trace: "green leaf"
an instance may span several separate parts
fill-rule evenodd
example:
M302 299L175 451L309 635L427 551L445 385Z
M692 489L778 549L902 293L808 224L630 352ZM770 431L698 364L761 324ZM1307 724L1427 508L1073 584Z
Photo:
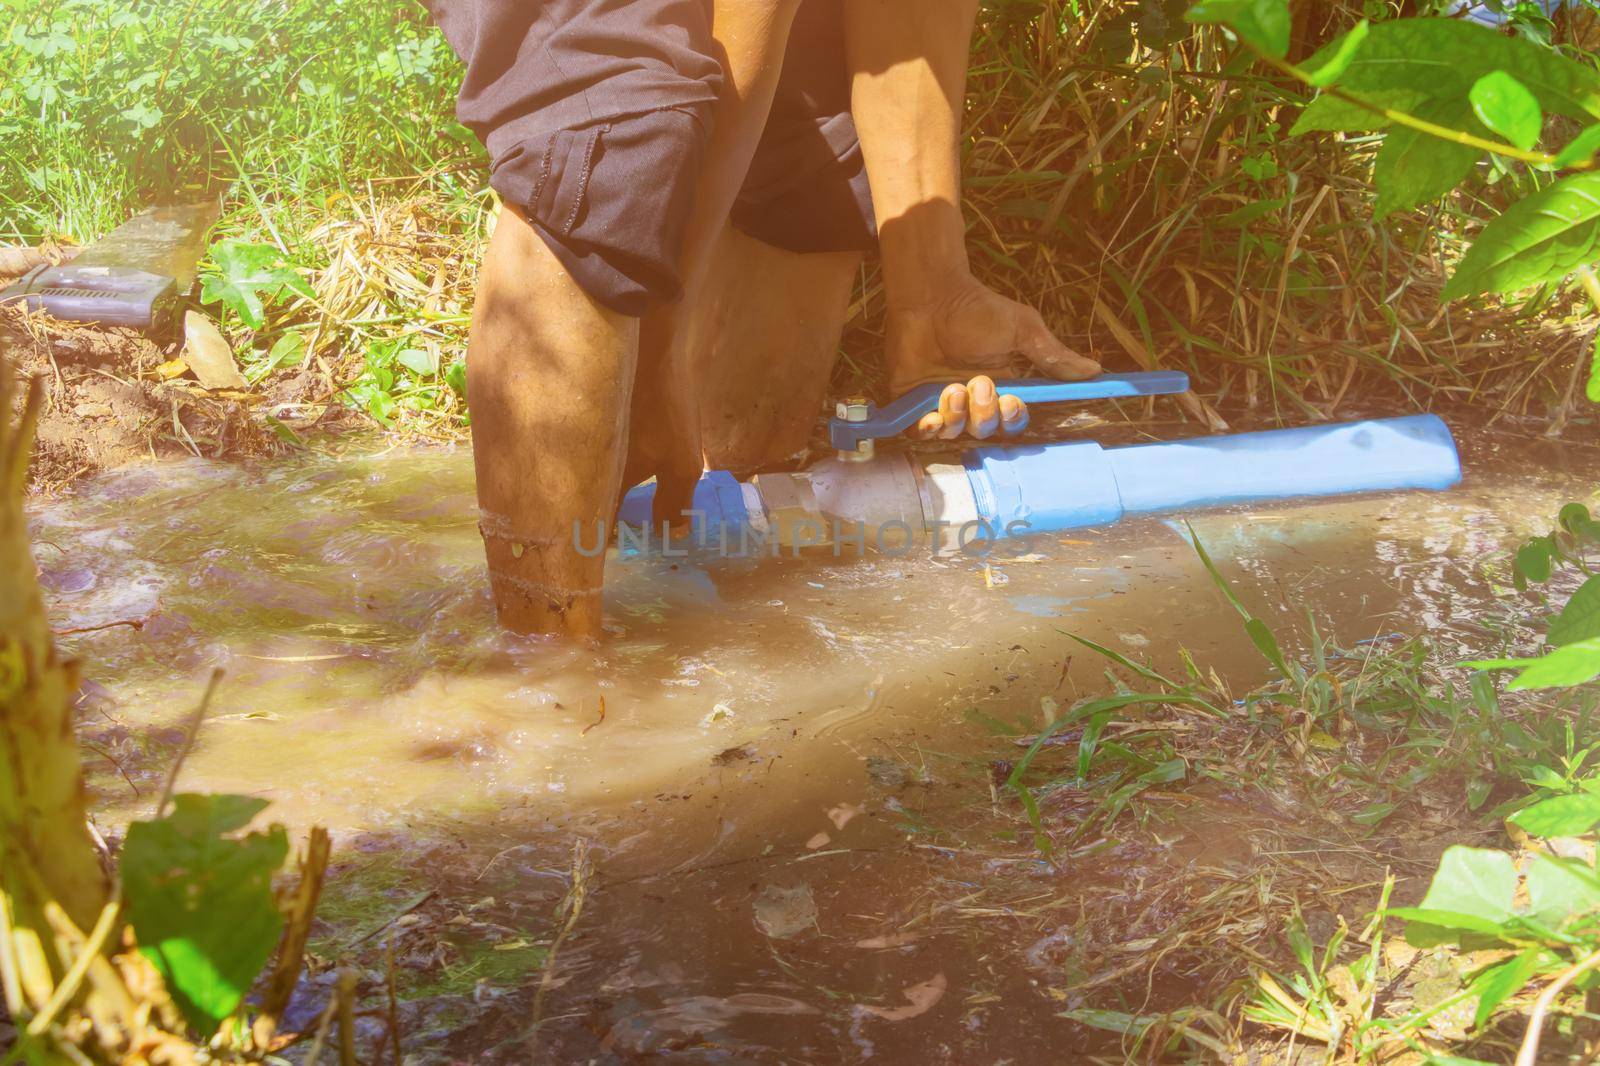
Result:
M1282 199L1269 199L1252 202L1236 209L1217 220L1217 225L1229 227L1243 227L1256 220L1281 209L1287 202Z
M1577 503L1570 503L1563 506L1558 513L1558 524L1563 530L1576 535L1593 520L1592 515L1587 506Z
M1290 132L1294 136L1312 132L1355 132L1384 130L1393 123L1387 116L1344 98L1323 93L1319 95L1303 110ZM1384 93L1346 93L1352 97L1375 106L1412 114L1430 99L1428 93L1397 91Z
M268 804L264 800L240 796L184 795L175 796L173 812L158 820L132 823L120 858L128 918L143 952L157 969L186 1018L199 1033L208 1038L237 1007L269 959L279 937L283 921L272 892L271 879L288 854L287 838L282 827L231 838Z
M1559 167L1568 167L1592 159L1600 149L1600 123L1587 127L1578 134L1563 148L1555 155L1555 165Z
M201 276L201 301L205 303L222 303L252 329L260 329L265 323L265 300L277 299L287 290L309 297L314 293L299 271L283 264L281 253L275 247L230 239L220 241L211 248L210 255L214 268Z
M1531 857L1526 872L1526 881L1529 898L1529 915L1553 929L1562 929L1574 918L1588 914L1600 906L1600 882L1593 871L1580 862L1535 852Z
M1519 80L1504 71L1497 70L1477 79L1468 94L1474 112L1485 126L1517 148L1530 151L1537 143L1543 130L1544 116L1538 100Z
M466 382L467 378L466 365L462 359L450 364L445 372L444 379L451 389L464 399L466 393Z
M396 359L400 364L415 374L423 376L431 376L438 371L438 363L436 355L427 349L408 348L399 352Z
M1474 1027L1481 1027L1487 1022L1498 1006L1525 986L1539 968L1545 954L1544 948L1533 947L1512 958L1491 967L1474 979L1472 989L1480 996L1474 1019Z
M1339 78L1339 88L1401 111L1414 105L1415 97L1467 99L1477 80L1497 71L1507 73L1529 90L1545 112L1577 118L1600 118L1600 72L1525 39L1504 36L1488 27L1465 20L1438 18L1403 18L1374 23L1363 43ZM1343 42L1335 41L1321 49L1303 65L1315 71L1329 64Z
M1378 219L1438 199L1453 190L1472 173L1474 166L1485 155L1481 149L1444 140L1406 126L1396 126L1387 134L1374 165L1373 179L1377 192L1374 212ZM1415 110L1416 117L1444 126L1478 134L1483 132L1466 100L1432 100Z
M1487 224L1464 257L1441 295L1447 300L1487 293L1507 293L1561 278L1578 267L1594 262L1596 241L1600 236L1600 173L1573 173L1517 202Z
M1281 59L1288 54L1292 25L1288 0L1200 0L1185 13L1187 21L1198 24L1223 24L1244 42L1272 58Z
M1246 631L1255 647L1285 677L1290 677L1290 670L1272 631L1261 619L1252 617L1245 622Z
M1460 942L1462 932L1499 940L1505 933L1504 923L1462 912L1430 908L1401 908L1388 908L1385 913L1390 917L1406 920L1405 938L1413 947L1426 948L1441 944Z
M1520 674L1506 687L1512 691L1552 688L1566 688L1585 683L1600 675L1600 638L1591 638L1563 646L1540 658L1523 660L1493 660L1460 664L1474 669L1517 670Z
M1284 677L1291 677L1291 672L1272 631L1265 623L1251 614L1233 591L1216 567L1192 526L1187 526L1191 543L1213 582L1244 621L1247 634L1255 646Z
M1455 845L1445 850L1420 909L1457 913L1500 924L1511 917L1517 877L1511 856L1501 851Z
M1470 811L1477 811L1486 801L1493 789L1494 781L1487 777L1475 777L1468 780L1465 787L1465 798L1467 806Z
M1367 805L1360 810L1351 815L1351 821L1357 824L1371 826L1380 824L1385 820L1398 808L1398 804L1391 802L1376 801Z
M268 352L265 362L270 370L298 364L304 359L307 347L307 339L302 331L289 331L280 336Z
M1600 795L1582 793L1555 797L1538 802L1513 814L1509 821L1529 834L1541 838L1568 837L1586 833L1600 822Z
M1319 88L1335 84L1349 67L1357 53L1369 36L1371 26L1368 20L1364 19L1334 43L1330 50L1326 49L1318 55L1319 65L1305 67L1308 83Z
M1079 782L1087 780L1099 739L1104 730L1111 720L1111 713L1103 712L1092 717L1085 725L1079 744L1077 774Z
M1554 555L1554 546L1547 537L1538 537L1520 547L1515 554L1513 561L1514 570L1529 582L1538 584L1549 580L1551 575Z
M1550 645L1561 646L1584 640L1600 637L1600 576L1588 578L1573 594L1559 615L1551 622L1547 634L1547 640Z

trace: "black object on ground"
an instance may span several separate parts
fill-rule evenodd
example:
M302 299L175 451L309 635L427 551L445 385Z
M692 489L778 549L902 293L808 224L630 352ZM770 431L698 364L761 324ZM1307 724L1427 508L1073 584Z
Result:
M177 303L190 292L208 234L219 213L220 203L210 198L203 202L148 207L64 265L37 267L0 292L0 304L19 301L64 320L163 332L172 325Z

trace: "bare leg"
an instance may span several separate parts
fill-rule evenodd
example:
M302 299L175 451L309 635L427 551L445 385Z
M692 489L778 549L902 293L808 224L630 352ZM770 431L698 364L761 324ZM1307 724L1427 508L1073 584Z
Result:
M581 554L575 536L592 550L602 521L607 529L621 486L628 413L638 350L639 321L607 310L585 294L518 211L501 211L483 266L474 311L467 366L478 495L492 587L501 624L516 631L599 636L604 553Z
M780 75L787 38L799 0L713 0L713 35L722 49L725 84L717 106L715 127L688 229L680 272L686 295L681 303L652 310L642 322L640 383L633 414L634 447L629 457L626 480L631 484L654 473L658 480L654 511L657 521L675 521L688 505L703 469L697 384L704 380L698 352L688 343L689 321L701 298L711 260L760 139Z
M959 139L971 36L978 0L850 0L845 6L847 50L854 75L852 107L873 192L885 276L887 357L893 390L900 391L921 380L957 377L1006 366L1014 353L1026 357L1048 375L1071 379L1094 375L1100 366L1060 344L1035 310L1001 296L973 278L965 248L965 227L960 208ZM1026 421L1026 410L1014 401L1001 405L986 375L947 392L940 414L930 415L921 428L927 435L958 436L964 430L986 437L998 427L1014 430Z
M721 237L689 325L688 342L697 359L701 439L706 467L743 474L771 468L803 453L824 400L862 254L857 252L802 254L777 248L728 227Z

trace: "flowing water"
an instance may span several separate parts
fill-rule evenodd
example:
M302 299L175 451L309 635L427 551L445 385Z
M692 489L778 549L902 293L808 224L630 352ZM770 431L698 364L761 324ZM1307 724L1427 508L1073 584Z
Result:
M690 1061L1031 1061L1069 1046L1045 989L1048 937L1018 959L993 952L984 926L916 931L931 894L967 892L946 852L918 844L914 826L944 810L991 802L982 774L996 741L971 724L971 712L1044 726L1058 707L1107 690L1103 662L1070 639L1074 633L1171 670L1183 648L1242 691L1262 675L1259 660L1186 541L1181 522L1152 520L1034 539L1024 557L723 559L712 553L615 557L608 574L609 637L597 651L504 635L494 627L481 566L467 452L395 449L381 454L315 455L249 466L175 461L108 474L35 511L35 550L54 622L86 669L81 725L101 827L147 815L212 667L226 670L180 787L261 795L290 827L329 826L339 855L389 855L418 886L435 882L494 916L493 927L549 943L561 928L553 909L572 888L575 844L586 898L541 992L536 971L521 983L522 1032L503 1021L494 1039L503 1061L583 1061L659 1053ZM1474 445L1462 489L1191 515L1195 530L1243 597L1281 633L1312 618L1347 642L1425 631L1448 652L1482 636L1470 615L1491 597L1484 571L1515 534L1544 530L1562 502L1592 497L1592 453L1503 438ZM1132 876L1092 855L1048 875L1053 890ZM1214 820L1173 830L1174 851L1226 852L1231 831Z

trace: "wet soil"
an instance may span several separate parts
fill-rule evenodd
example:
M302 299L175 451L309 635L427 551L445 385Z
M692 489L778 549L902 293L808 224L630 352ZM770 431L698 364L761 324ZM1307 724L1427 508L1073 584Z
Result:
M278 434L260 415L260 410L305 400L314 386L309 375L278 374L260 394L233 398L212 395L187 380L163 381L155 368L177 356L182 346L180 338L155 336L131 329L91 327L0 307L0 358L9 359L20 374L39 380L44 392L29 487L36 495L58 493L82 478L136 463L175 457L235 459L285 453L295 439ZM351 428L338 411L315 428L334 431Z
M1380 825L1358 820L1364 797L1316 789L1333 756L1294 744L1288 785L1269 789L1216 774L1218 751L1249 760L1258 730L1241 719L1207 720L1170 707L1120 718L1108 732L1164 730L1188 772L1112 820L1091 820L1100 796L1057 789L1041 814L1057 850L1043 859L1014 796L996 785L1025 740L1077 702L1140 679L1084 650L1081 635L1176 677L1189 657L1242 696L1267 672L1174 522L1148 520L1039 540L1024 557L744 559L631 555L613 560L608 585L609 640L595 651L498 633L482 583L467 451L399 449L375 456L312 449L268 462L161 461L95 477L35 511L40 576L66 648L87 663L80 727L102 831L147 814L211 667L228 672L180 786L261 795L294 831L322 823L335 833L335 857L309 975L288 1026L314 1023L339 965L361 973L364 1048L378 1047L392 980L409 1061L564 1062L1121 1061L1127 1041L1061 1014L1089 1010L1142 1013L1219 1000L1252 966L1281 960L1283 918L1299 906L1318 937L1370 911L1387 869L1413 899L1441 849L1477 833L1458 799L1420 791ZM1241 595L1300 655L1309 618L1353 647L1425 633L1445 658L1480 647L1508 542L1545 526L1562 502L1592 496L1592 452L1499 433L1468 441L1468 480L1460 490L1194 514L1194 527Z

